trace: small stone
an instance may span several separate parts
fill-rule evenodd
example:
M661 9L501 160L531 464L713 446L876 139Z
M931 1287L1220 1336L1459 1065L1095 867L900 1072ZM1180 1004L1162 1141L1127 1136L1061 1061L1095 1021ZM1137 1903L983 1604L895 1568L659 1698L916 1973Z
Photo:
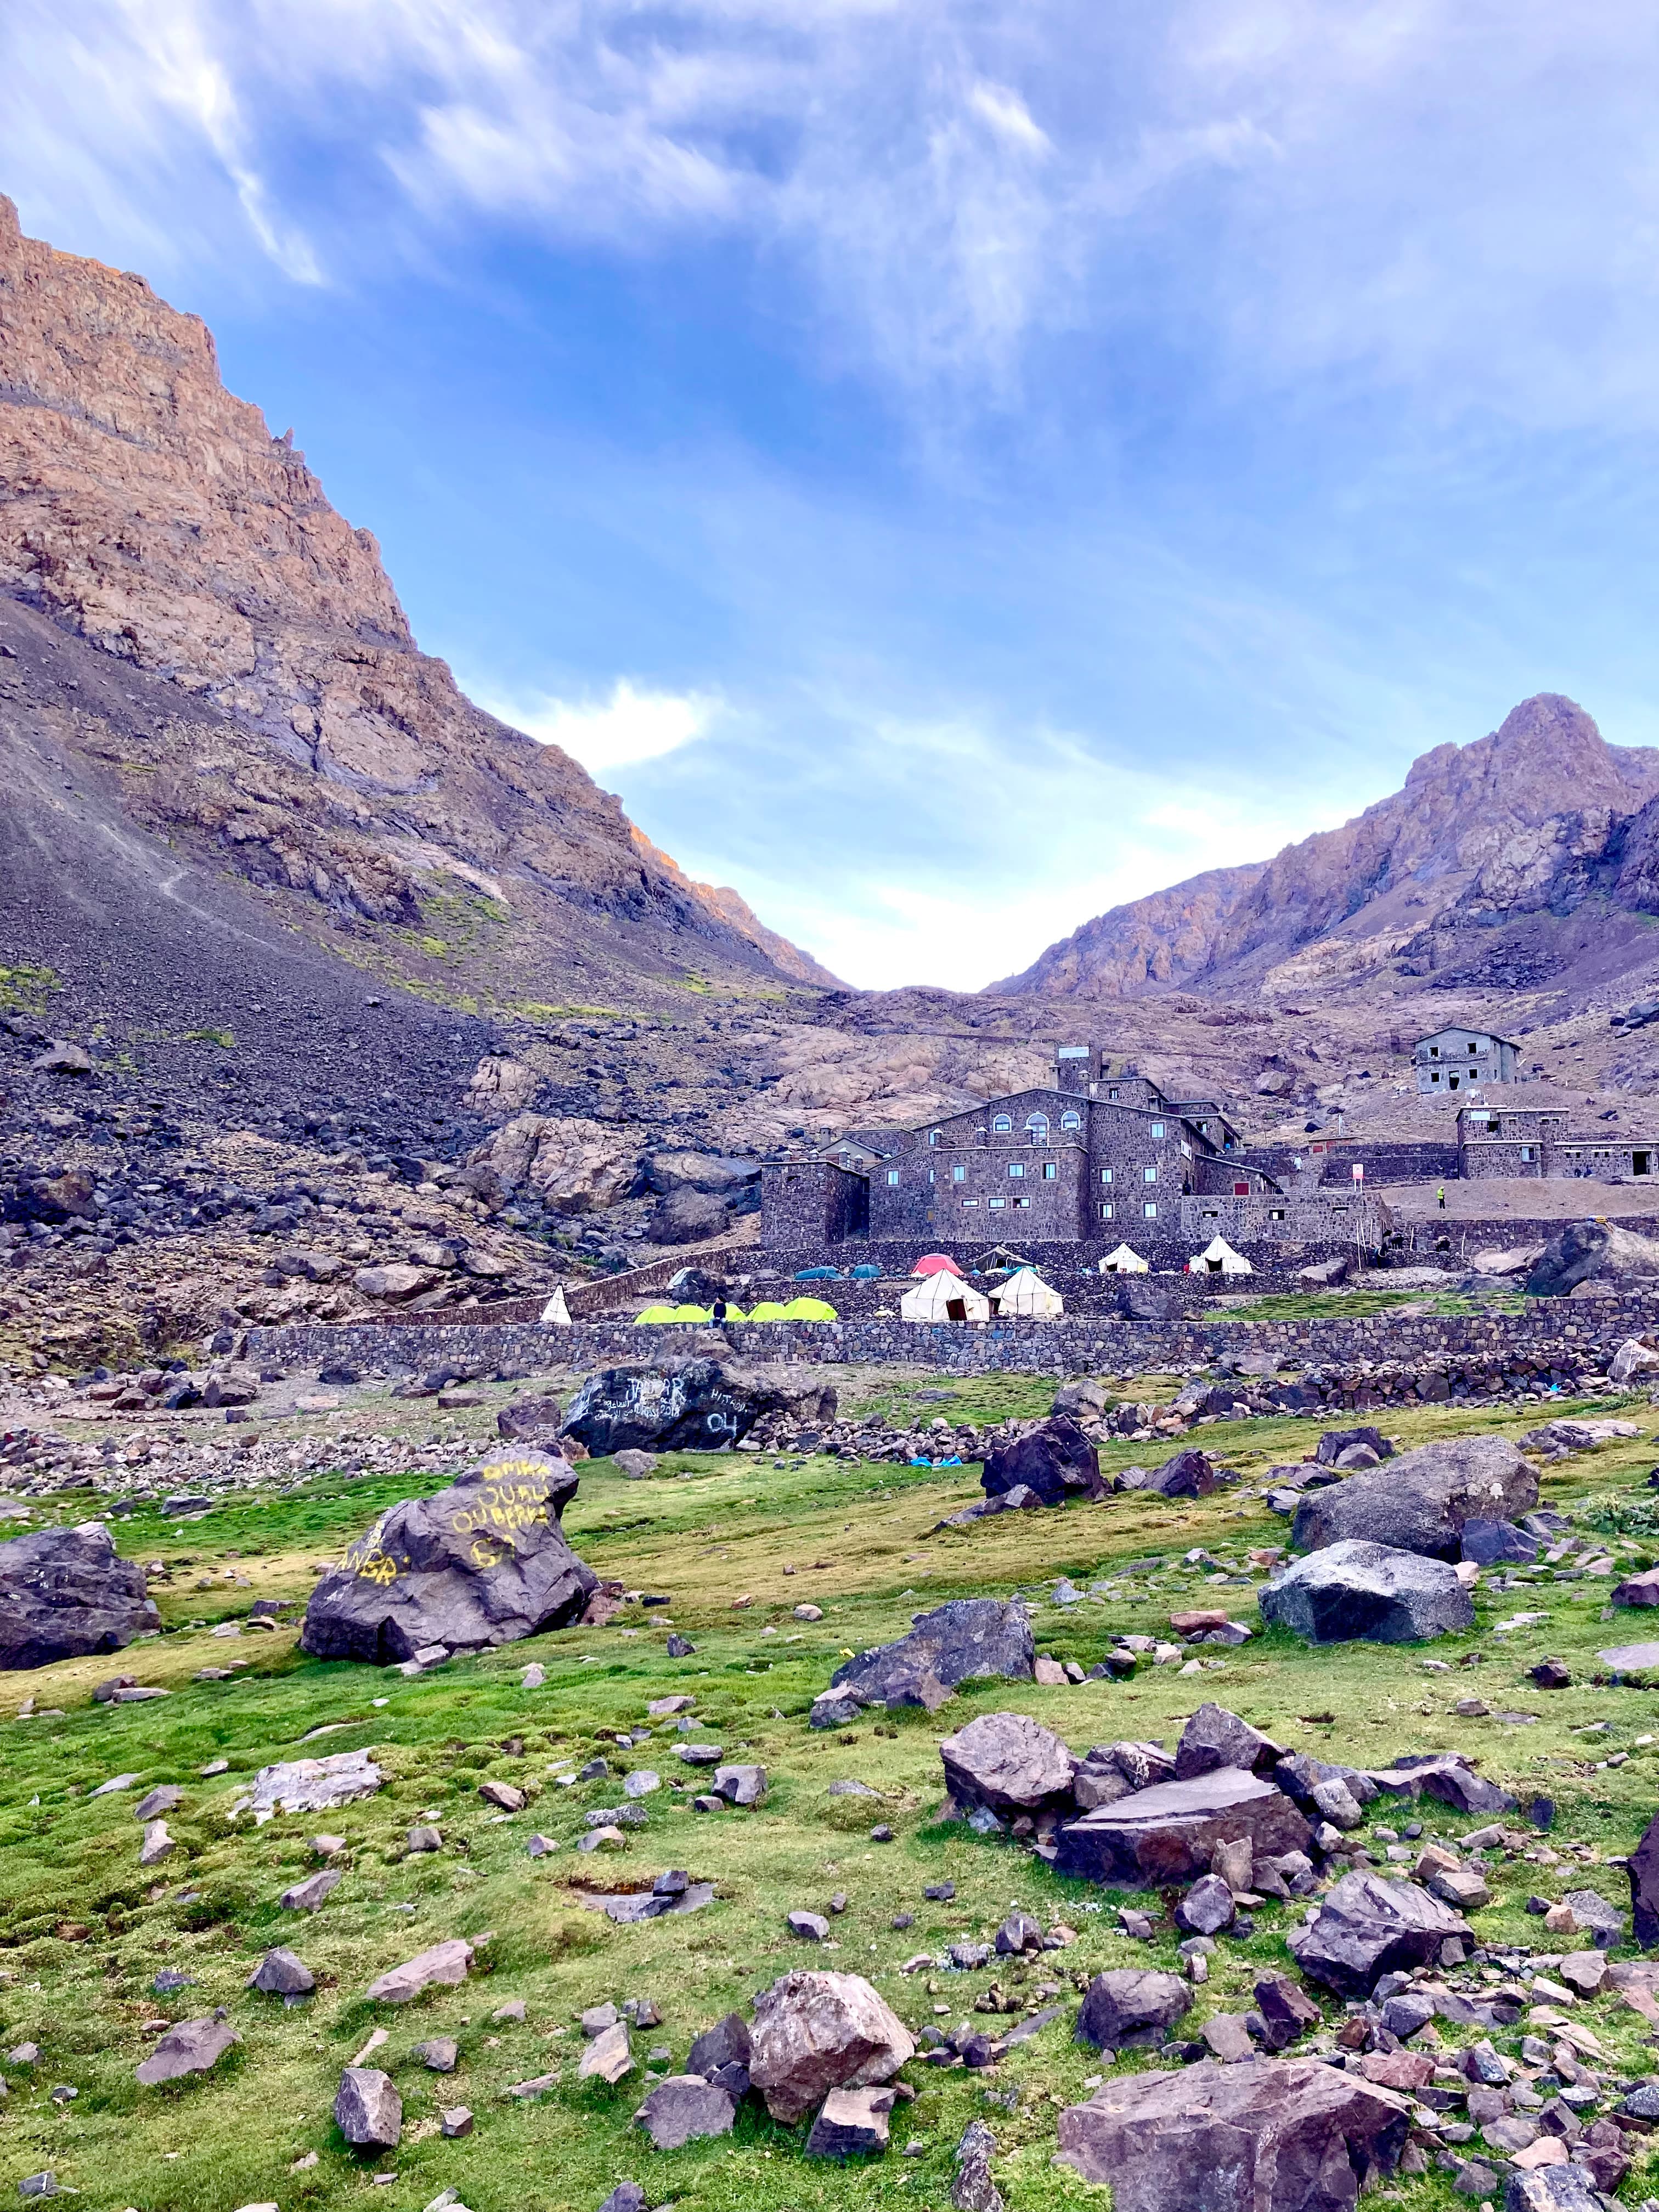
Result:
M159 1819L177 1808L183 1800L183 1790L175 1785L165 1784L153 1789L132 1808L132 1817L136 1821L145 1823Z
M520 1812L526 1802L525 1792L513 1784L495 1779L489 1779L478 1786L477 1795L481 1799L503 1811L511 1814Z
M633 2069L635 2063L626 2024L620 2021L597 2034L584 2052L578 2069L580 2078L597 2078L614 2086Z
M422 1825L410 1827L406 1836L406 1850L411 1855L433 1853L441 1850L442 1841L441 1832L434 1826Z
M471 2134L474 2124L474 2115L470 2108L461 2106L441 2110L440 2117L441 2134L446 2137L454 2139Z
M157 1819L151 1821L145 1827L138 1862L141 1867L150 1867L160 1863L172 1853L176 1847L164 1820Z
M805 2156L841 2160L864 2154L880 2155L885 2152L890 2140L890 2117L896 2093L890 2087L834 2089L828 2094L814 2121L805 2147Z
M453 2038L434 2037L416 2044L410 2051L410 2061L436 2073L447 2074L454 2071L459 2057L459 2043Z
M829 1935L829 1923L822 1915L798 1909L787 1915L787 1924L791 1933L799 1938L817 1942L823 1942Z
M278 1899L279 1905L285 1910L313 1911L317 1911L343 1878L340 1869L328 1869L320 1871L282 1893Z
M315 1988L314 1974L292 1950L282 1946L268 1950L246 1985L265 1993L289 1996L308 1993Z

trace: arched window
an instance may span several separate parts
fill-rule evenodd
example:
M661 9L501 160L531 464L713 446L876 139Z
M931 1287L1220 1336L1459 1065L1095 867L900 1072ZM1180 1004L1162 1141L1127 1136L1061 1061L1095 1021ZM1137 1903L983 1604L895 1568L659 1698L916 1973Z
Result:
M1011 1117L1006 1115L999 1115L993 1118L992 1131L996 1133L1007 1133L1012 1132L1012 1125Z
M1026 1132L1035 1140L1046 1139L1048 1130L1048 1122L1047 1115L1036 1111L1028 1116L1025 1127Z
M940 1130L933 1129L929 1132L927 1140L930 1146L937 1146L940 1141Z
M1081 1126L1081 1115L1074 1110L1069 1110L1062 1114L1060 1126L1063 1131L1080 1129Z

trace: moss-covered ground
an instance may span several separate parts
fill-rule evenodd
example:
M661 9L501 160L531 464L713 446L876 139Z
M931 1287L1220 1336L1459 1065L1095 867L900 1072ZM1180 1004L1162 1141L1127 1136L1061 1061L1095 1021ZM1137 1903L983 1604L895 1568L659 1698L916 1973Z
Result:
M566 1526L599 1573L672 1601L412 1678L302 1657L292 1628L214 1638L258 1595L303 1599L319 1568L393 1498L441 1481L336 1477L234 1500L183 1526L146 1509L118 1523L122 1550L165 1570L155 1584L167 1630L124 1653L0 1680L0 2052L38 2043L33 2068L0 2060L0 2193L48 2167L90 2208L202 2212L365 2202L414 2212L449 2187L475 2212L590 2212L623 2175L689 2209L946 2204L954 2142L969 2117L988 2116L1002 2145L997 2179L1012 2212L1104 2200L1052 2165L1054 2114L1103 2064L1069 2037L1073 2007L988 2075L913 2067L919 2097L896 2114L892 2154L855 2170L805 2160L803 2136L746 2106L733 2138L657 2154L630 2124L653 2050L681 2067L694 2034L795 1963L864 1972L913 2027L962 2021L992 1980L1024 2007L1109 1965L1173 1960L1173 1931L1148 1947L1116 1932L1114 1894L1060 1881L1013 1844L939 1823L939 1736L980 1711L1016 1705L1082 1747L1121 1736L1176 1738L1183 1716L1212 1696L1288 1742L1358 1764L1453 1744L1521 1794L1555 1799L1554 1866L1522 1857L1496 1868L1482 1939L1541 1942L1525 1900L1588 1883L1623 1901L1623 1872L1599 1863L1631 1846L1654 1809L1659 1694L1607 1681L1596 1650L1640 1637L1644 1615L1610 1613L1605 1576L1477 1593L1478 1627L1433 1646L1312 1651L1266 1632L1195 1678L1171 1666L1071 1688L975 1686L937 1715L868 1716L842 1734L809 1733L805 1709L843 1654L902 1632L913 1611L956 1595L1030 1595L1040 1650L1091 1666L1116 1632L1167 1631L1171 1610L1200 1601L1255 1620L1249 1550L1284 1542L1286 1525L1246 1493L1266 1468L1311 1449L1310 1424L1265 1419L1206 1429L1201 1439L1244 1477L1237 1490L1184 1505L1139 1496L939 1528L976 1491L976 1472L729 1455L674 1456L644 1482L590 1462ZM1646 1438L1549 1468L1543 1494L1634 1565L1659 1556ZM368 1746L390 1777L378 1796L319 1817L231 1824L225 1813L261 1765ZM626 1749L652 1698L691 1693L703 1739L766 1765L771 1788L757 1810L697 1814L672 1723ZM368 2163L349 2154L331 2120L339 2072L378 2024L405 2107L400 2149ZM1015 1902L1079 1931L1067 1949L975 1974L897 1972L911 1954L989 1931ZM193 2018L224 2005L243 2040L213 2075L156 2091L133 2081L158 2020ZM614 2090L576 2083L581 2008L634 1995L655 2001L662 2026L635 2034L638 2069ZM471 1983L379 2014L362 1996L374 1974L443 1937L488 1931ZM617 1927L580 1904L584 1887L636 1882L673 1865L717 1884L717 1901L697 1915ZM1283 1960L1287 1907L1268 1905L1247 1941L1224 1939L1190 2018L1244 2007L1254 1973ZM981 1383L910 1378L882 1385L896 1409L925 1389L945 1413L1040 1410L1053 1384L1006 1376ZM588 1810L621 1802L620 1775L645 1765L662 1777L623 1854L576 1854ZM322 1829L345 1838L344 1880L315 1915L282 1911L277 1894L317 1865L307 1839ZM290 2009L243 1986L265 1948L295 1948L319 1979L314 2000ZM1405 1442L1479 1427L1518 1433L1540 1416L1442 1407L1384 1419ZM160 1781L183 1786L172 1857L141 1871L137 1796ZM1650 2070L1650 2031L1607 1998L1583 2012L1623 2073ZM846 1894L828 1953L789 1937L784 1915ZM92 1687L118 1668L173 1693L149 1705L94 1705ZM453 2075L426 2073L410 2048L438 2033L461 2044ZM527 1791L523 1814L495 1817L477 1792L490 1775ZM1413 2208L1457 2203L1435 2172L1389 2191ZM1567 1661L1575 1686L1540 1692L1526 1671L1545 1654ZM408 1857L406 1828L428 1818L443 1832L441 1852ZM444 2139L437 2112L462 2102L477 2114L470 2137ZM1455 1835L1478 1824L1425 1803L1426 1829ZM557 2085L523 2101L507 2086L550 2071ZM1659 2178L1639 2165L1622 2194L1638 2203ZM597 1754L608 1778L559 1785ZM877 1798L828 1795L835 1779L861 1780ZM525 1844L538 1830L562 1847L532 1862ZM94 1799L97 1784L131 1771L135 1788ZM190 1978L172 1995L152 1986L163 1970ZM670 1622L696 1650L666 1656ZM491 2020L521 1997L522 2024ZM1061 1575L1085 1595L1052 1601ZM237 1660L232 1680L195 1679ZM1454 1713L1475 1695L1489 1717Z

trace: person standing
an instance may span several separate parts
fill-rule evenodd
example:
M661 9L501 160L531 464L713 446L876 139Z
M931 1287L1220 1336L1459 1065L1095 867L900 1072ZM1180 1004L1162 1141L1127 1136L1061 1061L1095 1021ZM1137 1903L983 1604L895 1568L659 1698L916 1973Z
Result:
M1446 1207L1445 1187L1442 1184L1437 1187L1437 1194L1438 1210L1444 1212Z

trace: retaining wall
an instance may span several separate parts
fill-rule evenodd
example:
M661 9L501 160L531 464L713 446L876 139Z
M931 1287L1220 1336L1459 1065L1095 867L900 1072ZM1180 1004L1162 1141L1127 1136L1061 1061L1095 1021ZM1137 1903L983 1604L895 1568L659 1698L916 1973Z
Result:
M852 1319L836 1322L640 1328L619 1321L594 1321L558 1328L522 1324L435 1324L427 1328L311 1325L251 1329L247 1352L257 1362L304 1366L340 1362L414 1374L446 1364L530 1372L556 1365L580 1369L719 1351L756 1360L879 1365L913 1364L961 1376L1000 1372L1134 1374L1168 1371L1231 1357L1271 1354L1278 1365L1297 1370L1346 1369L1384 1362L1439 1374L1485 1366L1512 1377L1528 1373L1559 1379L1600 1368L1627 1336L1659 1328L1659 1291L1610 1300L1538 1302L1522 1315L1401 1317L1385 1316L1270 1322L1222 1317L1198 1322L1137 1323L1117 1318L1068 1316L1052 1321L1012 1319L982 1326Z

